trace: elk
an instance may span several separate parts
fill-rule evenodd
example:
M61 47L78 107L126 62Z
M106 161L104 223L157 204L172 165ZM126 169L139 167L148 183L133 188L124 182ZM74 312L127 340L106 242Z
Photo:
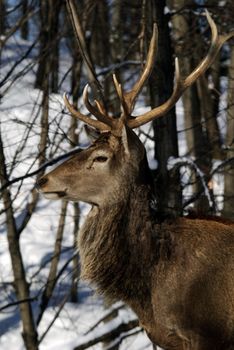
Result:
M234 35L233 31L227 35L219 35L215 23L207 12L212 37L209 52L188 77L182 80L177 59L175 65L175 88L170 98L161 105L136 117L132 116L135 101L151 72L155 58L158 32L155 24L144 69L131 91L125 92L114 74L113 80L121 105L121 114L118 119L111 117L100 102L91 103L88 94L88 85L83 92L83 100L89 112L95 119L83 114L70 103L66 95L64 97L65 105L73 116L99 131L100 135L91 146L72 156L54 169L39 179L37 185L46 198L88 202L92 206L78 237L78 247L80 255L82 277L96 285L98 290L111 300L122 300L132 308L138 316L140 323L154 344L166 349L221 350L234 349L234 225L206 219L192 219L181 217L159 222L151 204L153 189L145 148L133 129L164 115L173 107L186 88L190 86L209 68L224 42Z

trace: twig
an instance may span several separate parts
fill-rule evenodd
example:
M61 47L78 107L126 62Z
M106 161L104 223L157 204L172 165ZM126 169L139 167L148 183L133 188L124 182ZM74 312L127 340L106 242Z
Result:
M122 305L113 306L109 311L105 313L105 315L94 324L85 334L86 335L92 332L97 326L103 322L104 322L108 319L117 311L125 307L125 304L120 304Z
M215 204L212 197L209 187L207 185L207 177L205 177L205 175L197 165L194 161L189 158L185 157L180 157L182 158L177 158L173 159L173 163L172 166L169 162L169 167L173 166L172 167L173 171L174 171L181 168L181 167L186 166L192 168L195 172L196 174L199 178L201 182L203 189L201 192L202 193L204 192L209 202L210 207L215 208ZM185 206L186 205L182 206L185 207Z
M105 350L113 350L117 348L123 341L125 339L132 336L137 334L143 331L143 329L137 327L136 329L133 329L133 331L128 332L120 334L120 336L107 347L106 346Z
M106 331L108 332L103 333L95 338L88 339L88 340L81 344L75 347L73 350L84 350L100 342L106 342L110 341L115 338L120 336L123 332L127 332L133 329L134 328L139 326L139 323L137 319L135 319L128 321L129 322L119 324L116 328Z
M19 304L32 302L37 300L37 297L32 297L34 298L28 298L19 300L12 302L11 302L7 304L2 307L0 307L0 312L1 312L10 307L14 306L18 306Z
M226 166L231 165L229 164L234 163L234 157L231 157L220 164L212 171L207 180L209 182L215 174L219 172L220 170ZM202 189L199 191L193 196L184 203L183 208L185 208L189 205L195 201L202 195L203 191L203 189Z
M44 333L43 333L38 342L39 345L42 341L43 341L45 337L48 333L51 328L58 317L63 308L69 297L69 293L67 293L62 301L62 302L59 307L59 308L55 314L55 315L51 322Z

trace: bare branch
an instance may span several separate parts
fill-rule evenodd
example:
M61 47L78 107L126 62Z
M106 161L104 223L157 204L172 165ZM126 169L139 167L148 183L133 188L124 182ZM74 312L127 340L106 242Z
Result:
M83 342L83 343L75 347L73 350L84 350L100 342L106 342L114 339L115 338L119 337L120 333L127 332L139 326L139 322L137 319L133 319L127 322L124 322L120 324L115 328L110 330L109 329L105 332L101 332L103 333L101 335L92 337L88 336L88 340Z

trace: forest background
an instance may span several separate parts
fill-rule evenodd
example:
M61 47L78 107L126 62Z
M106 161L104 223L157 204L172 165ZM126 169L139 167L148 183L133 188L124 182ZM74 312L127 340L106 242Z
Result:
M234 5L232 0L187 0L75 0L81 32L77 41L65 1L53 0L0 0L0 223L0 349L68 349L104 348L109 349L152 349L149 341L139 328L137 319L123 304L107 305L79 280L79 257L74 244L78 230L88 209L84 204L60 202L52 203L40 197L35 188L35 182L41 175L70 152L79 147L89 145L83 124L70 116L64 107L62 96L64 91L69 92L71 102L85 112L81 92L88 81L92 89L92 98L102 99L109 111L115 116L119 115L120 106L111 78L115 72L125 89L130 88L139 75L143 66L152 33L153 23L157 21L159 32L158 52L153 72L136 105L134 115L161 104L172 94L174 82L174 59L178 56L182 75L187 76L206 53L209 47L210 31L204 12L208 10L216 23L220 34L234 29ZM218 215L234 221L234 39L225 44L209 71L184 93L176 108L172 109L167 115L136 131L146 146L155 184L157 207L161 215Z

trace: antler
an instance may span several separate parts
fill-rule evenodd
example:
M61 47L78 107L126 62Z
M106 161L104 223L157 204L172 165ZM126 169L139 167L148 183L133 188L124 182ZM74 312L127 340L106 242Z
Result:
M156 55L156 52L158 40L158 30L157 25L158 24L154 23L153 28L153 33L151 39L149 48L145 65L142 73L140 77L136 82L130 91L126 92L123 92L121 86L117 80L116 76L114 75L113 74L113 78L116 90L121 102L122 108L125 114L129 116L130 116L133 110L135 103L136 99L143 87L151 73L153 68Z
M87 93L87 85L83 93L84 102L86 102L86 108L91 112L94 108L95 112L94 114L98 120L91 119L91 118L86 115L83 114L74 107L69 101L66 94L64 94L63 99L64 97L64 102L70 113L75 117L82 121L86 124L102 132L111 130L111 124L110 126L107 122L103 122L104 120L106 121L105 117L103 114L100 118L101 112L97 113L98 111L88 102ZM109 116L108 118L108 122L109 122Z
M104 106L99 101L95 100L96 108L90 103L88 96L88 89L89 85L87 84L84 89L83 92L83 100L86 107L88 111L98 119L98 120L111 127L113 126L113 119L110 117L108 115L105 110Z
M234 31L233 31L226 35L218 35L217 28L214 22L208 12L206 10L206 16L211 29L212 36L210 49L207 55L198 65L186 79L182 79L180 75L179 64L177 57L175 63L175 78L176 82L174 90L170 98L166 102L159 106L143 114L138 116L134 119L129 119L126 124L131 128L135 128L145 124L153 120L166 114L175 104L179 99L185 90L195 82L212 64L217 54L224 43L234 35Z
M101 132L109 130L115 131L117 135L122 125L126 123L128 116L130 116L134 107L135 101L140 92L149 76L153 68L156 52L157 42L158 36L158 32L156 22L153 28L153 32L147 57L145 66L143 71L140 77L131 90L131 91L124 93L121 86L117 80L116 76L113 75L114 84L122 106L122 114L120 119L114 119L109 116L102 105L99 101L95 100L96 107L91 104L88 97L88 85L86 85L83 91L83 100L85 105L87 109L97 120L92 119L75 109L73 105L69 101L65 93L64 96L64 101L66 106L71 114L90 126L95 128L101 131Z
M96 117L97 120L92 119L75 109L68 100L66 95L64 95L65 104L72 115L73 115L87 124L97 129L102 132L109 131L117 135L121 135L122 126L126 125L132 129L138 127L166 114L175 104L179 99L185 90L195 82L212 64L217 54L224 43L234 35L234 31L231 32L225 35L218 35L217 27L208 12L206 10L206 16L211 29L212 38L211 39L211 45L207 55L203 59L187 78L183 79L180 75L179 63L177 57L175 60L175 85L174 90L170 98L161 105L141 115L134 117L131 116L135 103L136 99L153 69L156 54L158 35L157 25L154 23L153 31L145 66L140 77L131 90L127 92L124 92L121 85L118 81L115 75L113 75L113 79L116 90L121 103L122 111L120 118L115 119L108 115L104 107L100 102L95 100L96 107L90 103L88 96L88 85L84 88L83 95L83 99L86 107L91 114Z

